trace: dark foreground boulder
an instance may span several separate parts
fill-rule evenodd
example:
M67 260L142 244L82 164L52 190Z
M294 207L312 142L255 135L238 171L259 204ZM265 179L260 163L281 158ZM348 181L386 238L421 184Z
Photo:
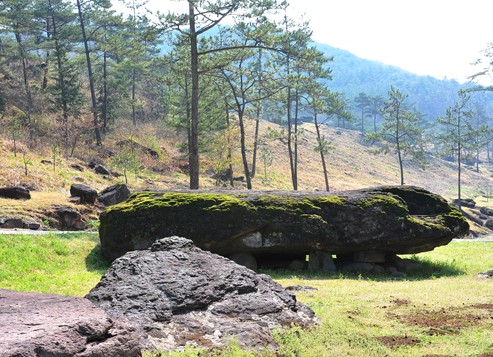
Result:
M31 195L29 189L22 187L18 186L15 186L11 187L1 187L0 190L0 198L17 199L31 199Z
M318 251L344 256L360 252L372 252L381 256L397 254L411 254L431 250L438 246L447 244L454 238L468 233L469 226L460 212L451 206L441 197L419 188L398 186L377 188L328 194L320 192L160 192L145 192L134 194L125 202L108 208L100 216L100 237L103 254L108 260L112 260L131 250L149 248L156 239L165 236L176 235L191 238L198 247L226 256L238 253L250 253L260 261L274 262L279 257L288 257L292 260L305 260L305 255Z
M0 290L0 356L5 357L15 356L32 357L44 356L57 357L128 357L141 356L139 344L139 335L136 329L127 322L110 318L107 313L86 299L81 298L4 290Z
M146 349L161 349L168 350L187 345L195 345L212 348L227 344L233 335L243 346L251 348L277 347L270 332L275 328L295 324L306 326L316 323L317 319L310 309L296 301L296 297L266 275L260 275L221 256L204 251L194 246L192 240L176 237L171 237L156 241L149 250L130 252L115 261L98 284L86 297L97 304L115 318L126 317L145 331L142 343Z

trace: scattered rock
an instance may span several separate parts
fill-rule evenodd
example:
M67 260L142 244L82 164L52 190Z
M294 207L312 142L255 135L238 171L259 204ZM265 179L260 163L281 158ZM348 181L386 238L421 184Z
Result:
M130 192L127 186L122 183L120 183L106 188L100 192L98 197L98 201L105 206L109 206L117 204L122 202L126 200L130 196Z
M476 206L476 202L472 199L465 198L467 199L461 199L461 206L470 208L474 208ZM454 199L453 201L452 199L452 203L457 206L458 204L458 199Z
M17 186L14 186L10 187L4 187L0 188L0 198L17 199L31 199L30 191L27 189L23 187Z
M492 230L493 230L493 219L488 219L484 224L484 226Z
M493 270L490 270L484 273L480 273L476 275L478 276L476 277L484 279L489 279L493 277Z
M34 230L39 230L41 228L41 224L36 222L28 221L24 221L24 227L25 229Z
M493 216L493 209L486 207L481 207L480 210L481 213L487 216Z
M78 211L73 208L64 206L55 206L55 211L58 217L59 227L60 229L73 230L84 230L86 227L86 223L83 221L82 216Z
M3 219L3 222L0 222L1 224L1 228L8 229L20 229L24 228L24 222L22 219L18 218L6 218L8 219Z
M197 345L209 348L219 347L228 343L230 336L234 336L242 346L253 349L277 348L271 333L273 329L294 324L308 326L316 323L317 319L310 309L296 301L296 297L266 275L260 275L228 259L195 247L192 241L184 238L172 237L157 240L149 250L132 251L115 260L96 287L86 297L96 303L114 318L125 317L135 323L144 334L142 344L147 349L157 349L170 350L189 345Z
M99 160L93 159L89 161L87 165L90 169L94 169L96 166L100 164Z
M231 168L226 168L226 169L219 172L214 172L212 176L215 180L220 181L226 182L232 180L233 178L233 172Z
M0 351L0 355L6 357L22 356L29 357L43 356L60 357L70 356L79 357L133 357L141 356L139 345L139 335L135 328L125 321L112 319L101 309L86 299L73 297L4 290L0 290Z
M41 224L36 222L28 221L18 218L0 218L0 228L5 229L23 229L38 230L41 226Z
M109 175L112 173L102 165L100 164L99 164L94 167L95 174L96 173L102 175Z
M77 164L71 164L70 167L78 171L83 172L84 170L84 169L81 165Z
M82 184L72 184L70 188L70 193L72 197L80 197L80 203L85 203L94 204L98 196L98 194L96 190Z
M308 270L312 271L316 271L335 272L337 268L332 257L332 254L329 252L316 251L309 254Z

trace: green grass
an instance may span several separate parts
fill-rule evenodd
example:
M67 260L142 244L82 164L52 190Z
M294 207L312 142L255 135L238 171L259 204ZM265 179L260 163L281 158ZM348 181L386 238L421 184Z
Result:
M35 291L39 292L65 295L84 296L89 290L97 284L108 265L99 259L99 237L94 234L83 233L79 234L70 234L56 235L52 234L34 235L0 235L0 288L24 291Z
M297 293L298 299L312 308L320 319L319 327L305 330L295 327L288 330L276 331L275 336L280 345L279 356L422 356L430 355L451 356L484 356L493 354L493 280L483 280L476 277L477 273L493 269L493 243L471 242L454 242L430 252L409 257L423 262L423 270L399 277L339 273L333 274L281 271L267 271L284 286L295 285L310 286L318 290ZM32 236L14 235L0 235L0 288L83 296L99 281L107 266L99 260L99 248L97 235L83 233L63 236L49 235ZM144 356L276 356L273 352L264 351L253 354L242 350L233 342L223 350L212 353L190 348L182 352L169 353L149 352ZM386 345L384 339L397 342L392 346ZM411 344L399 343L403 339Z

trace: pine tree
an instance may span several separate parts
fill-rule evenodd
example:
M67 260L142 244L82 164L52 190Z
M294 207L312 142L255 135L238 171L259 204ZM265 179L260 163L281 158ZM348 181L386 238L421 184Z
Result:
M426 158L424 150L423 131L418 125L419 121L418 116L406 107L405 100L409 97L392 86L388 93L388 99L384 102L383 117L383 123L381 129L377 132L366 135L366 140L380 140L383 146L375 152L391 153L397 156L399 166L400 178L400 184L404 186L404 161L406 157L424 168L426 162Z

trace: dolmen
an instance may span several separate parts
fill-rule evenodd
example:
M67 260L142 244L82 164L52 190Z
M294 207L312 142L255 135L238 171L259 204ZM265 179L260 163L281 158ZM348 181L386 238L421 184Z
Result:
M295 262L304 263L306 256L313 257L312 268L328 266L322 262L313 262L319 256L336 256L339 263L384 263L398 260L397 254L413 254L432 250L436 247L448 244L452 239L468 234L469 226L460 211L448 204L444 198L421 188L410 186L385 186L366 189L333 193L319 192L249 191L179 191L134 193L124 202L108 208L101 214L99 231L103 256L110 262L129 251L147 249L158 239L169 236L181 236L192 240L197 247L228 257L246 259L255 267L286 267Z

